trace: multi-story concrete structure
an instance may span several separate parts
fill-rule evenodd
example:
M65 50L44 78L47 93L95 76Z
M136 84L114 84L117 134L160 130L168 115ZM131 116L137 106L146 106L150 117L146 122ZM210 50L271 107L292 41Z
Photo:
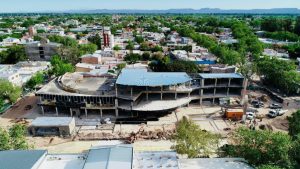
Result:
M35 94L41 97L40 105L43 111L45 107L54 107L58 116L59 109L67 111L71 116L83 113L86 115L96 113L102 117L103 113L107 113L111 115L119 116L129 116L136 117L141 115L154 116L163 112L170 112L180 107L188 105L191 103L203 104L204 100L214 104L218 103L219 98L238 97L242 100L243 90L246 86L246 81L242 75L235 73L221 73L217 74L211 73L206 73L190 75L184 72L149 72L145 69L123 69L117 79L106 75L94 77L85 73L67 74L51 82Z
M62 44L50 42L49 41L44 39L39 42L35 42L29 43L25 45L25 50L27 55L30 60L37 61L48 61L50 60L52 56L56 54L58 49L61 45Z

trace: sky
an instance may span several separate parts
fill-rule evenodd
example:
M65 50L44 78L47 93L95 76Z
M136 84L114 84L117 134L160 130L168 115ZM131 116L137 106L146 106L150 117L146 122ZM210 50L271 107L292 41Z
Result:
M0 13L7 12L26 12L49 11L62 11L66 10L89 9L160 9L191 8L195 9L206 8L237 9L259 9L282 8L300 8L300 0L0 0Z

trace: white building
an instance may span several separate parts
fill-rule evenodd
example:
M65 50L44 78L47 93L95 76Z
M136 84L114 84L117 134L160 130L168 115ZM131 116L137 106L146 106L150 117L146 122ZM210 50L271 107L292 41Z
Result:
M0 77L1 79L5 79L17 86L21 86L27 82L32 76L38 72L48 70L50 66L50 62L45 62L39 61L35 62L31 61L30 62L24 61L25 62L20 62L14 65L0 65Z

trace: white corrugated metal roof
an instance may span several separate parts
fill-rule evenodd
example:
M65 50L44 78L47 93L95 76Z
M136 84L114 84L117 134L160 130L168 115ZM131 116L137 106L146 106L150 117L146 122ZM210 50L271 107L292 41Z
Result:
M67 126L73 121L71 120L76 120L72 117L38 117L34 120L33 121L31 125L34 126Z
M83 169L131 169L132 165L133 148L130 146L124 146L120 145L118 146L106 147L98 149L92 149L90 150L85 164Z

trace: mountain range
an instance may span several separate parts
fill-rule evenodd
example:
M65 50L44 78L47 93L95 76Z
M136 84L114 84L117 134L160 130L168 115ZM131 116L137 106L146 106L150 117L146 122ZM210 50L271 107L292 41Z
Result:
M155 14L155 13L159 14L161 13L166 14L170 13L171 14L300 14L300 9L296 8L283 8L263 9L229 9L209 8L203 8L201 9L176 9L156 10L150 10L130 9L105 9L85 10L75 10L63 11L63 13L83 13L88 14L88 13L92 14L101 13L122 13L126 14L133 13L144 13Z

